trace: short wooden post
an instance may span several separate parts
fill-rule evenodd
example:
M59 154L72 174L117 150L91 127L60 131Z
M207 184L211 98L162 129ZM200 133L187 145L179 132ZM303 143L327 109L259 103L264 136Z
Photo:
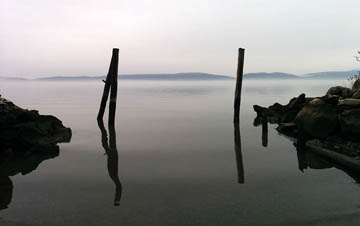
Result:
M304 169L307 169L306 159L305 154L305 150L299 150L297 146L297 151L298 165L298 169L303 172L304 172Z
M235 90L234 109L234 123L239 123L240 106L241 100L241 93L242 85L243 73L244 59L244 55L245 49L241 48L239 48L238 62L237 73L236 86Z
M109 110L109 117L108 122L109 126L113 126L115 121L116 106L117 96L117 89L118 71L119 51L119 49L113 49L113 54L114 58L112 70L111 85L110 97Z

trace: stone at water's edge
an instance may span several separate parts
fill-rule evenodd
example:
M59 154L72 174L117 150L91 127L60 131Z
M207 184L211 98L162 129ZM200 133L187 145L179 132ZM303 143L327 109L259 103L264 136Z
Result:
M257 117L254 122L254 125L257 125L261 118L265 115L270 123L284 123L293 122L296 116L299 111L305 104L313 99L314 98L305 98L305 94L301 94L297 97L295 97L291 99L287 105L282 105L278 103L276 103L266 108L256 105L253 106L254 110L257 114Z
M71 129L64 127L60 120L53 116L39 115L38 111L23 109L17 106L10 101L0 97L0 154L19 152L52 152L58 150L57 143L64 142L69 142L71 138Z
M308 104L303 107L297 115L295 119L295 122L299 130L313 137L324 138L328 136L335 131L337 124L337 110L334 106L326 104L318 105Z

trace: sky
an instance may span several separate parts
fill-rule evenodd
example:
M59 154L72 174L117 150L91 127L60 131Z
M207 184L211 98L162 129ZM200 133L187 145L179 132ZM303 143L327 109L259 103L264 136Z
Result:
M71 76L92 76L107 74L112 48L120 48L119 74L150 73L204 72L234 76L236 72L238 48L245 48L245 61L244 72L286 72L300 75L312 72L357 69L360 65L354 58L360 47L360 0L177 0L48 0L0 0L0 76L16 77Z

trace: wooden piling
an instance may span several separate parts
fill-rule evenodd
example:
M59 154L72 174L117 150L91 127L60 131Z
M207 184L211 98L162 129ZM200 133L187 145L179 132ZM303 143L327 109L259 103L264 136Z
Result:
M112 70L111 85L110 97L109 110L109 114L108 125L110 126L114 126L115 120L116 107L117 95L117 89L118 71L119 51L119 49L113 49L113 54L114 58Z
M112 79L115 69L115 65L116 67L116 78L117 80L118 54L119 50L117 49L113 49L112 56L110 64L108 73L106 79L103 92L102 98L101 102L100 107L97 118L98 120L103 119L103 116L105 111L106 103L108 98L111 85L111 84L113 80Z
M242 81L243 77L244 58L244 55L245 49L241 48L239 48L238 62L237 73L236 86L235 90L234 109L234 123L238 123L239 121L240 108L241 98Z

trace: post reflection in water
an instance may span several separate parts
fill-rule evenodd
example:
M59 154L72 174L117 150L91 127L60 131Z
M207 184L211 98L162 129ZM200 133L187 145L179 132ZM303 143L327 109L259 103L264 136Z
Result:
M98 125L101 132L102 140L102 145L104 149L107 156L107 166L109 175L115 184L116 188L115 189L114 206L119 206L122 194L122 187L118 174L118 154L116 144L116 136L115 127L110 125L109 126L109 143L107 133L102 120L100 120L102 119L98 120Z
M241 145L241 137L240 132L239 123L234 123L234 147L236 156L236 160L238 175L238 183L243 184L244 184L245 181L244 176L244 169L242 156Z
M268 123L267 116L264 114L262 118L262 145L265 147L267 147L268 143Z

